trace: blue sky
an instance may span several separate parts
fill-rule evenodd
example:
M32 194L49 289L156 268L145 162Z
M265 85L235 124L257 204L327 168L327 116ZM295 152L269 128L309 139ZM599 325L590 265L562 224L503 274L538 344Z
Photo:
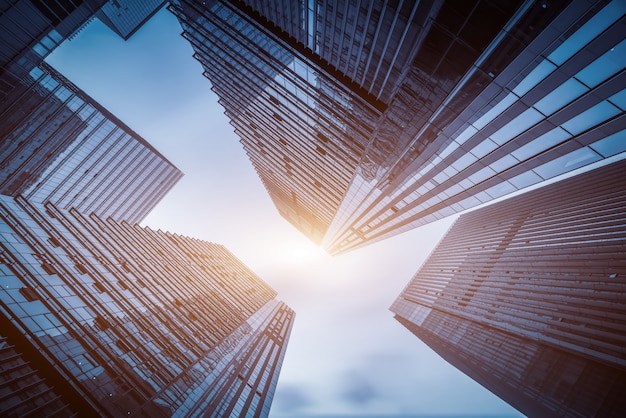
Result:
M48 61L70 79L151 143L184 172L185 176L143 223L148 226L223 244L280 293L278 297L296 310L296 318L270 417L337 416L375 414L386 417L435 415L520 416L515 410L445 362L393 319L389 306L415 273L453 220L447 219L337 257L329 257L280 217L243 151L197 62L193 59L191 47L180 35L180 26L170 13L163 9L126 43L98 21L93 22L72 40L55 51Z

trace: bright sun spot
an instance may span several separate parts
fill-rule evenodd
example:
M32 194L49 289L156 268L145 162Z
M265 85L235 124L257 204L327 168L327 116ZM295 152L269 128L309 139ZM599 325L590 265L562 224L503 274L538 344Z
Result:
M294 261L298 262L305 261L314 257L316 248L312 249L303 247L293 247L286 250L286 257Z
M297 243L281 243L276 250L277 250L279 258L284 262L295 264L305 264L311 262L320 261L322 258L329 257L323 249L310 242L301 242Z

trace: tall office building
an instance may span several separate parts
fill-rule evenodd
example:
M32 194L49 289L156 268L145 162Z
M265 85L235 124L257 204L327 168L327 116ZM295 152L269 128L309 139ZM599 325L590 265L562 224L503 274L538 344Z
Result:
M22 195L32 202L52 202L59 207L76 209L85 213L93 212L104 217L108 216L133 223L141 221L182 176L181 172L140 136L48 65L42 63L30 72L30 81L22 83L11 91L0 111L2 141L0 145L0 193L13 196Z
M30 71L38 65L57 47L64 41L77 33L96 16L122 38L127 39L134 33L155 13L164 5L165 1L147 0L137 1L117 0L51 1L37 0L1 0L0 5L0 103L5 100L5 96L20 84Z
M626 411L626 191L626 161L622 160L460 216L441 242L391 307L396 319L446 360L526 415L530 416L619 417Z
M101 216L110 216L133 223L141 221L183 174L140 136L43 61L49 53L91 21L96 13L125 40L162 6L163 2L151 1L128 5L125 1L46 2L31 0L8 0L1 3L0 25L0 194L25 196L32 202L52 202L64 208L73 207L86 213L94 212Z
M275 292L222 246L82 213L75 209L63 210L51 203L39 206L19 197L0 196L1 276L0 305L2 326L0 352L0 416L46 416L60 409L65 416L75 412L85 416L248 416L267 416L292 325L293 311L275 299Z
M96 14L95 16L117 34L125 40L127 40L151 18L155 14L165 5L166 0L143 0L139 1L133 0L109 0Z
M555 2L437 1L332 1L174 0L170 8L182 24L184 37L190 42L255 169L281 215L331 253L341 253L464 210L626 150L625 2L585 0Z

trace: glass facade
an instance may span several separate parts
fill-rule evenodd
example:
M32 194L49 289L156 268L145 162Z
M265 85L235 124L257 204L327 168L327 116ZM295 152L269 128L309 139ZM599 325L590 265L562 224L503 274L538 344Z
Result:
M128 0L109 0L96 14L95 16L123 39L127 40L166 3L164 0L144 0L140 1Z
M143 219L181 177L182 173L141 137L48 65L42 63L30 72L30 82L24 82L7 95L7 104L0 112L2 143L0 147L0 193L8 195L22 195L34 202L51 202L63 208L73 207L85 213L95 213L134 223Z
M258 14L253 16L227 2L206 2L202 4L190 2L175 2L169 9L179 18L184 30L183 35L191 44L195 51L195 58L201 63L235 130L239 135L244 148L280 213L314 241L320 242L349 185L381 111L369 101L371 95L350 89L345 80L338 82L323 62L312 63L284 40L275 28L269 28L260 23ZM346 109L359 116L358 120L345 114Z
M519 41L522 26L530 24L529 18L535 16L533 27L540 27L542 15L518 15L519 20L498 43L492 44L491 58L485 56L479 67L473 67L440 113L429 122L433 140L427 144L428 130L424 130L392 168L383 175L378 186L383 191L371 191L363 198L371 200L366 209L360 203L363 197L345 206L347 212L355 215L337 226L327 244L336 250L354 248L366 241L375 241L477 205L624 151L625 106L621 99L626 83L624 77L625 55L619 52L624 47L625 9L622 1L592 6L574 1L546 24L544 29L524 44ZM468 93L481 84L478 95ZM503 56L512 58L507 64L500 62ZM606 69L596 74L594 69L605 65ZM587 78L591 71L596 75L594 80Z
M77 406L98 415L204 416L207 411L216 411L214 416L239 416L241 411L266 417L294 316L288 307L275 299L275 292L222 246L198 240L82 213L74 209L64 210L49 202L42 207L21 197L0 196L0 224L2 253L0 302L4 319L3 338L12 341L14 351L24 353L35 350L41 353L41 359L29 359L30 367L40 374L59 376L55 388L60 402L74 407L72 395L77 393L86 404ZM2 404L4 417L31 405L25 397L21 403ZM11 396L21 389L20 385L12 386L10 379L0 383L8 386ZM14 353L6 349L0 362L8 362ZM27 336L20 341L14 336Z
M341 253L461 211L624 151L624 60L625 8L621 1L539 2L408 2L303 0L299 1L186 1L174 1L170 9L179 19L192 46L252 162L281 215L333 254Z
M441 242L391 307L399 321L446 360L526 415L531 416L620 417L626 409L626 304L626 232L624 228L626 221L626 161L622 160L460 216Z
M0 67L0 104L6 99L5 95L18 85L23 78L59 45L92 18L93 15L107 0L64 1L22 0L2 0L0 4Z

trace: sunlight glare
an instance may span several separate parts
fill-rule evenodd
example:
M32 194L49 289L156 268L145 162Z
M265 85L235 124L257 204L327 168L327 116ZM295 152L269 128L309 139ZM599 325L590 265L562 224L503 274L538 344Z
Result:
M319 262L321 259L329 256L322 248L317 246L313 243L306 240L296 242L283 242L276 247L277 258L280 258L283 262L295 265L300 265L315 262Z

